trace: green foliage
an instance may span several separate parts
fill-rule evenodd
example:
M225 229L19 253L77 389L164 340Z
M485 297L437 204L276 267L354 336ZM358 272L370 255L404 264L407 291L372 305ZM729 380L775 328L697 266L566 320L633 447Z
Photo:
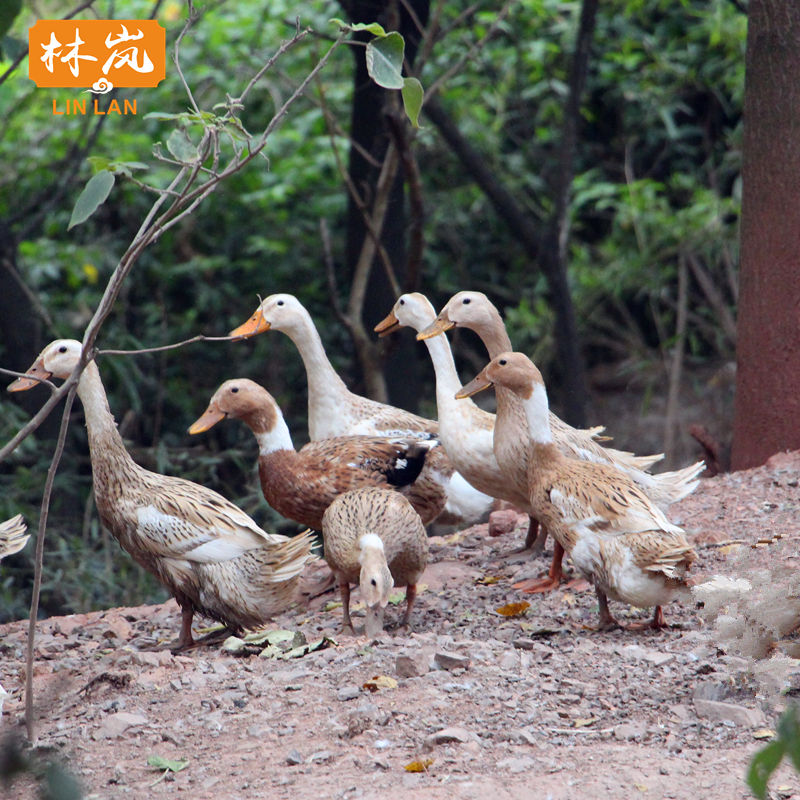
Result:
M785 709L778 722L776 739L765 746L753 756L747 775L747 783L754 795L761 800L766 800L768 795L767 790L770 778L782 761L784 757L788 757L796 771L800 773L800 719L797 706L792 704Z
M104 169L92 176L77 199L68 226L68 230L81 223L86 221L108 197L115 182L114 173Z

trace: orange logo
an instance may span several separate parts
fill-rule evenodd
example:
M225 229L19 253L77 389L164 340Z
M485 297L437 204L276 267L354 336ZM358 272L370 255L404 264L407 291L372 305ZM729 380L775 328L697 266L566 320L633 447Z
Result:
M81 87L98 94L104 94L116 87L155 87L165 76L165 31L156 20L39 20L29 30L29 77L40 87Z

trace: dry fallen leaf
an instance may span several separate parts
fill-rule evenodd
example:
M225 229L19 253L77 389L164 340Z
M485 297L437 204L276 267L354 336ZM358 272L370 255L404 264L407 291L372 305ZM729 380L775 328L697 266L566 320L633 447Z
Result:
M404 767L405 771L413 773L426 772L430 766L434 763L434 759L428 758L428 759L412 761Z
M756 729L752 734L753 738L761 740L764 739L771 739L775 737L775 731L767 728Z
M597 722L597 718L589 717L591 718L576 718L573 722L575 728L580 728L589 726Z
M376 692L380 689L396 689L398 685L397 681L389 676L382 675L378 676L375 676L364 683L362 688L367 689L372 692Z
M502 580L501 576L491 575L487 575L480 578L476 579L476 584L483 585L492 585L497 583Z
M520 602L510 603L495 609L495 612L505 617L513 617L522 616L526 610L530 607L530 603L524 601Z
M636 789L644 793L648 791L648 787L647 786L643 784L637 783L638 784L634 784Z
M562 596L562 602L563 602L571 606L575 605L576 600L574 595L568 592L564 592Z
M343 603L340 601L328 601L322 609L323 612L329 612L342 607Z
M741 548L741 544L730 544L719 548L718 552L723 555L728 555L735 552Z

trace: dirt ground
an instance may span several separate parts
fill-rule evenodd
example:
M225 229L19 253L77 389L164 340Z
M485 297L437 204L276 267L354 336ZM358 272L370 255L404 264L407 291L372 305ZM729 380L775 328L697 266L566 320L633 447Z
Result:
M593 631L598 607L593 593L564 590L544 596L525 596L510 587L513 580L545 571L547 561L516 553L526 531L521 517L517 531L491 538L485 525L431 540L431 559L408 633L390 629L404 606L389 606L388 633L379 641L339 635L341 612L331 592L279 617L271 628L301 632L309 644L328 644L298 658L263 657L289 644L243 655L208 646L177 656L153 648L175 638L180 620L175 602L49 619L38 624L35 675L39 744L34 757L60 757L93 798L184 796L194 798L389 798L515 798L747 798L744 776L750 756L767 741L783 702L780 692L758 680L751 661L720 640L696 608L674 604L665 611L673 627L663 632ZM670 517L688 530L699 552L698 573L739 575L798 562L800 452L775 456L764 468L707 479L694 495L671 509ZM22 691L26 622L0 626L0 681L7 691L0 732L23 731ZM800 780L784 765L770 783L774 798L800 797ZM32 781L24 777L10 787L10 797L35 797ZM517 600L531 603L520 616L505 617L495 610ZM188 763L178 772L147 764L152 757ZM623 623L644 615L612 602L612 610ZM313 582L328 569L320 563L309 577ZM776 541L756 549L749 546L766 537ZM408 771L413 762L428 765L420 772ZM353 622L364 622L357 604Z

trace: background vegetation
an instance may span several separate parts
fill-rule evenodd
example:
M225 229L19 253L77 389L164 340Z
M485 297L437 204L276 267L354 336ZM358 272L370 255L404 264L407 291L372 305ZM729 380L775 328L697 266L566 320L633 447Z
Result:
M733 0L611 0L599 8L582 102L569 207L569 279L584 355L595 390L612 367L616 383L636 385L640 409L665 390L678 341L689 364L683 390L702 392L706 377L733 357L734 348L746 16ZM253 312L261 295L293 291L311 311L335 365L356 392L365 385L350 337L335 314L324 266L319 220L327 221L340 291L347 285L353 266L346 260L347 193L339 164L347 164L354 62L343 47L272 138L266 155L220 186L188 219L143 253L98 341L100 348L145 348L202 334L223 335ZM93 169L88 156L146 164L150 181L167 167L152 158L154 143L166 141L175 122L144 116L149 112L181 113L188 101L173 69L157 89L138 90L138 117L52 117L50 98L73 97L71 90L38 90L27 80L24 62L0 86L0 292L21 280L28 300L0 319L0 366L23 370L52 337L80 337L112 272L154 198L133 181L119 179L107 202L87 223L66 232L72 205ZM495 3L440 2L429 7L440 33L413 65L425 87L438 86L437 103L530 220L543 228L551 217L580 2L518 0L498 10ZM251 375L270 389L284 410L298 446L306 440L305 377L291 342L270 332L249 343L202 343L169 353L103 358L99 364L116 415L136 459L151 468L197 480L218 489L272 529L284 525L263 502L254 477L255 446L244 426L222 425L198 442L185 433L222 379ZM507 316L512 342L539 362L559 399L553 314L546 280L433 122L424 116L411 146L421 177L425 247L417 287L438 307L459 288L485 290ZM261 81L241 115L246 126L259 129L318 60L337 30L327 20L349 10L345 2L220 1L200 5L202 16L181 47L183 70L199 105L207 110L236 92L295 29L295 18L318 33L287 54ZM45 562L42 613L61 613L159 599L163 591L101 531L90 495L91 475L80 406L76 403L65 459L57 479ZM26 441L0 468L0 520L21 511L34 526L53 443L52 425ZM25 615L28 607L32 547L1 564L0 621ZM183 3L136 0L113 4L97 1L91 10L99 17L145 17L155 9L172 42L186 18ZM39 389L33 401L0 395L0 439L7 441L45 397ZM418 410L433 415L432 374L422 345L405 369L418 375ZM35 12L25 6L2 43L4 73L15 57ZM483 353L471 337L457 337L465 377L482 365ZM36 4L37 14L59 18L72 6L55 0ZM32 317L39 332L21 347L8 345ZM647 451L612 425L617 442ZM679 330L677 309L683 304L689 317L685 332ZM378 318L389 309L365 309Z

